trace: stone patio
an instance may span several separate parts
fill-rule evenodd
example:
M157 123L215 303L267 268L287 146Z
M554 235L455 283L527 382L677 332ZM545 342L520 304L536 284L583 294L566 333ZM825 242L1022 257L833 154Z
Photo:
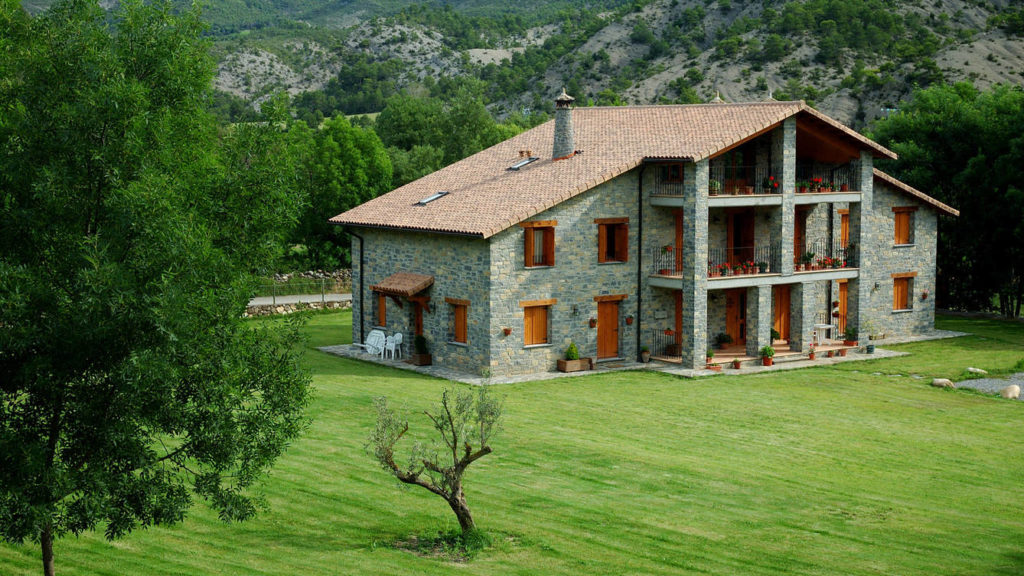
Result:
M859 361L904 356L908 353L879 348L880 343L893 344L950 338L967 335L959 332L937 330L928 334L899 339L893 338L876 342L875 354L863 353L863 347L850 351L846 357L827 358L824 354L819 354L816 360L808 360L805 354L798 360L788 359L769 367L761 366L757 359L745 362L739 370L725 367L720 371L687 369L675 364L653 361L647 364L624 360L597 362L594 370L570 373L552 372L533 373L508 377L486 377L468 374L439 366L415 366L402 359L382 359L378 356L370 354L351 344L320 347L320 351L343 357L416 372L438 378L476 385L503 384L576 377L605 372L633 370L651 370L686 377L697 377L721 374L734 375L760 373L770 371L826 366L842 362Z

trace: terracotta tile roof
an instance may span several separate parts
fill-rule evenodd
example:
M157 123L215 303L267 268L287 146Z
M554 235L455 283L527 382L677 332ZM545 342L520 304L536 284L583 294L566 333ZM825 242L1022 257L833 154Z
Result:
M896 157L891 152L800 102L762 102L742 104L575 108L572 113L576 149L583 153L560 161L551 161L554 121L550 121L332 218L331 222L344 225L407 229L488 237L632 169L647 159L703 160L794 115L805 113L829 124L848 136L857 147L871 151L877 157ZM541 159L513 172L506 169L519 161L520 150L529 150ZM444 190L449 194L420 206L417 202Z
M404 272L399 272L389 276L379 283L371 287L372 291L390 295L407 297L412 296L424 290L433 284L434 280L433 276Z
M890 185L898 190L915 197L935 207L941 211L953 216L959 216L959 211L937 200L918 190L875 168L873 171L874 178Z

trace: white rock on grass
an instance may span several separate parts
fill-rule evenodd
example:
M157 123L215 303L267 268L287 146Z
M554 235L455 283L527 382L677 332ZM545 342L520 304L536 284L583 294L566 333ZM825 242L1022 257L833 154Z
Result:
M943 378L936 378L932 380L931 385L935 387L944 388L955 388L956 386L951 380Z
M1000 394L1003 398L1010 399L1018 399L1020 395L1020 387L1014 384L1006 387L1001 390Z
M968 367L966 370L971 373L980 374L989 374L986 370L978 368L972 367Z

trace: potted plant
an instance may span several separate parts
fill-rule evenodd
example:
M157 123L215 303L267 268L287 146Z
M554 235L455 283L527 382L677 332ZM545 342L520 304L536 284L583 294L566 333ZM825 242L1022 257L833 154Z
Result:
M801 262L805 270L812 270L812 268L815 256L815 253L811 252L805 252L801 258Z
M718 333L715 338L715 344L718 349L722 349L733 342L733 338L729 334L725 333Z
M779 182L772 176L768 176L767 178L763 179L762 184L763 191L765 194L769 194L777 192L779 187Z
M764 274L768 272L769 270L769 264L766 262L761 261L756 264L759 271L759 273Z
M596 328L598 322L596 318L590 318L589 321L589 327L592 328Z
M775 349L771 346L764 346L759 351L763 366L773 366L773 358L775 354Z
M417 334L413 340L414 353L410 357L410 363L417 366L428 366L432 364L432 357L429 351L429 344L427 338L422 334Z
M741 360L737 358L733 359L732 363L733 369L737 370L741 368Z
M781 335L778 331L773 328L770 331L770 336L773 343L776 341L781 339Z
M641 346L640 353L641 361L644 363L649 363L651 355L650 350L648 346L644 345L645 346Z
M846 183L842 183L840 186L840 192L845 192L849 191L849 185Z
M712 361L715 354L713 350L714 349L708 348L706 352L706 364L711 364Z
M719 194L721 190L721 182L712 178L709 182L709 195L715 196Z
M857 346L857 331L852 325L845 327L844 333L844 337L843 346Z
M578 348L574 341L570 343L565 352L565 359L559 359L557 363L559 372L573 372L577 371L588 370L592 368L591 358L580 358Z
M815 360L816 358L816 345L812 343L809 347L809 352L808 356L809 360Z
M806 193L808 192L809 184L807 181L802 181L798 183L798 189L800 193Z
M847 355L847 350L849 349L844 348L840 348L838 351L840 357L846 357Z
M835 350L828 350L827 352L827 356L828 358L832 358L835 357Z

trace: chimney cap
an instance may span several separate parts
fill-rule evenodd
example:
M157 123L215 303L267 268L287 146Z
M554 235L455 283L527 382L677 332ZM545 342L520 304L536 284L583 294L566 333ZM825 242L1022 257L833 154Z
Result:
M720 93L719 91L716 91L716 97L709 102L714 103L724 103L725 101L721 98Z
M572 104L575 100L572 96L568 95L564 86L561 93L555 100L556 105L559 107L567 107Z

